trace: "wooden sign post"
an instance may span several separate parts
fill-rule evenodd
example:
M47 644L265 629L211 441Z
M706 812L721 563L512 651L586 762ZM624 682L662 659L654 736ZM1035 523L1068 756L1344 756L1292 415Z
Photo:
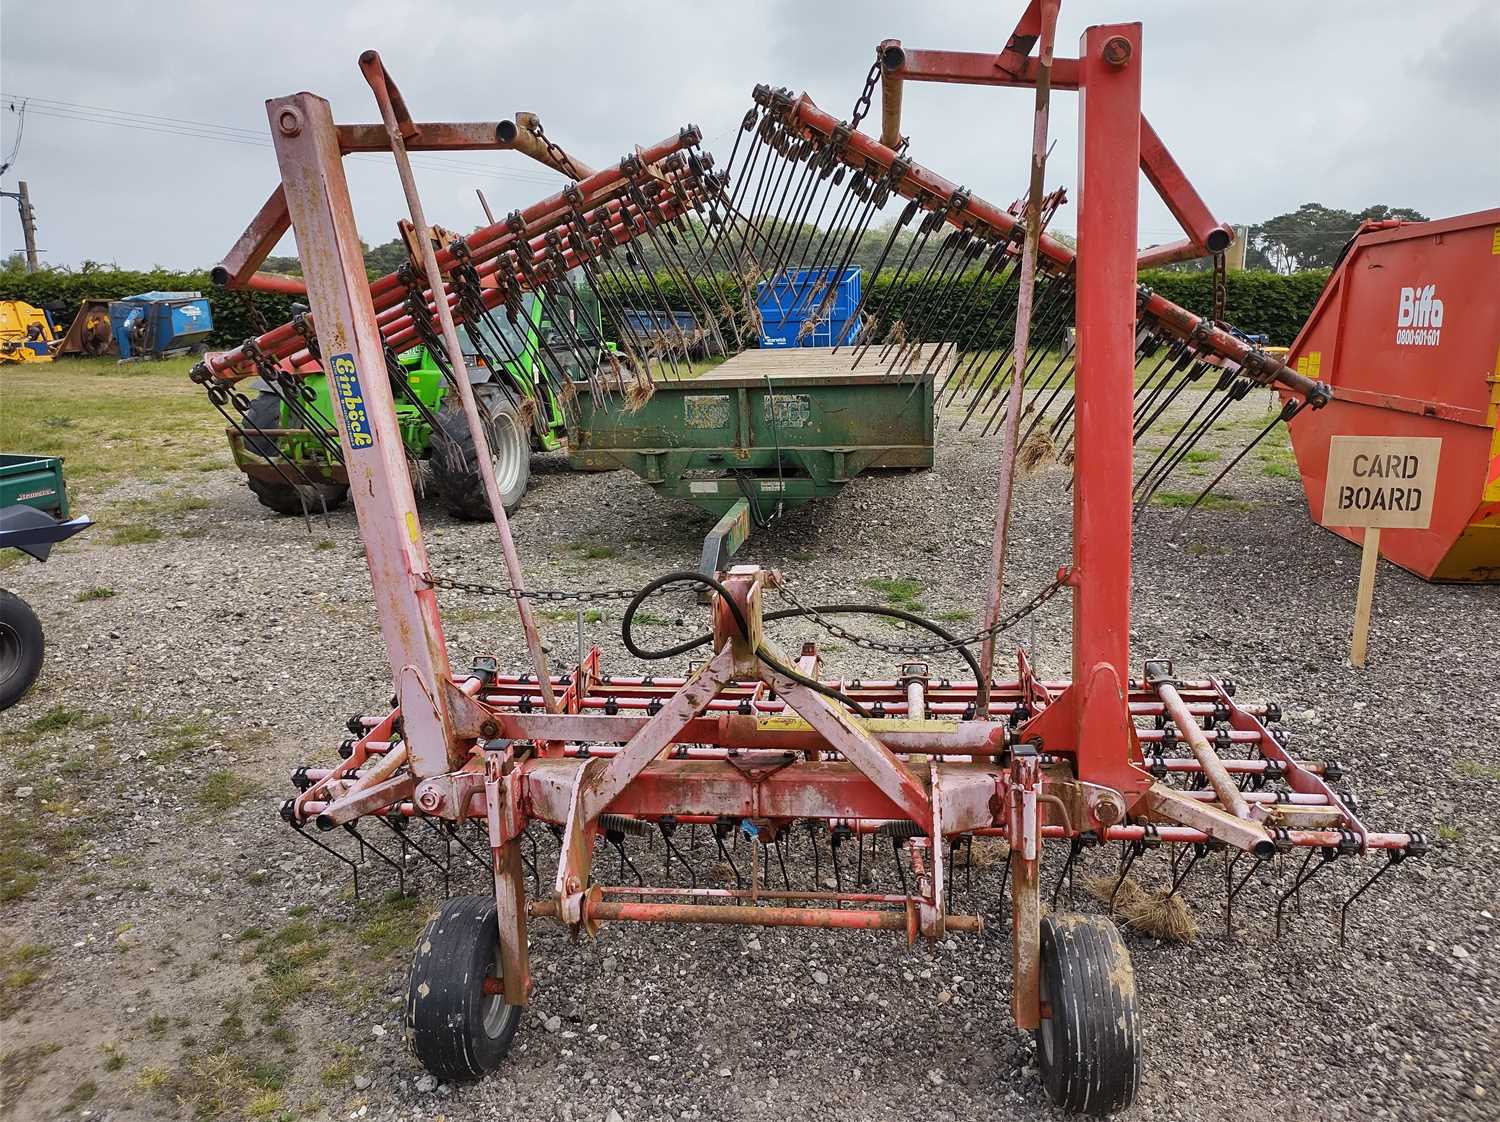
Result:
M1434 437L1387 437L1333 436L1330 440L1322 522L1325 527L1365 527L1350 655L1352 666L1365 666L1381 529L1426 529L1430 525L1442 439Z

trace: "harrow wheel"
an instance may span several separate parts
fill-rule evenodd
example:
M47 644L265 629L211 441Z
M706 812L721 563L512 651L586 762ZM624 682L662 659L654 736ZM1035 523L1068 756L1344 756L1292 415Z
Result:
M33 685L42 668L45 646L43 628L34 611L25 600L7 590L0 589L0 710L6 709L17 702Z
M505 1004L502 993L486 994L484 980L501 978L496 904L493 898L475 895L450 899L428 924L417 942L410 971L406 1009L408 1039L417 1058L432 1075L444 1081L476 1080L495 1070L505 1057L522 1016L522 1006Z
M1045 917L1041 923L1041 983L1042 1021L1035 1034L1040 1070L1049 1095L1061 1108L1078 1113L1104 1116L1132 1103L1139 1083L1140 1059L1134 976L1129 955L1114 924L1104 916L1070 914Z

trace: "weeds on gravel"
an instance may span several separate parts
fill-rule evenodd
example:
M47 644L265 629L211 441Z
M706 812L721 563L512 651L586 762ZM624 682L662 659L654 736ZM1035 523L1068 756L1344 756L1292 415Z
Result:
M159 540L164 536L162 531L154 526L143 524L126 524L116 528L109 538L109 543L113 545L120 545L143 544Z
M201 1119L213 1119L233 1115L261 1118L273 1117L280 1109L287 1073L283 1065L242 1047L215 1047L191 1051L175 1069L149 1067L142 1070L136 1081L136 1089L163 1099L169 1099L189 1108L194 1116Z
M74 817L75 805L59 796L64 787L54 776L31 784L34 792L29 799L13 801L7 813L0 814L0 902L7 902L25 897L40 884L42 876L70 854L85 838L87 831L83 823Z
M40 944L22 943L7 947L0 947L0 982L4 983L0 991L0 1017L8 1017L25 1005L26 990L42 979L41 965L50 954L50 948Z
M83 603L108 599L116 595L113 589L101 586L95 586L81 591L75 595L75 602Z
M612 559L618 556L617 548L606 544L576 541L568 544L568 548L586 560L603 560Z
M208 774L200 784L196 793L197 801L207 809L215 811L227 810L237 805L257 790L257 785L249 779L227 770L221 770Z
M910 579L894 578L867 578L863 583L866 587L879 594L888 606L913 613L922 613L925 609L920 597L924 589L922 582ZM895 623L887 618L886 623Z
M1472 758L1461 758L1454 761L1453 770L1460 777L1470 779L1486 780L1492 782L1500 782L1500 765L1487 763Z
M207 734L210 730L206 723L197 720L161 726L157 731L158 745L150 754L154 762L165 764L176 762L188 754L203 747L208 743Z
M966 609L950 609L938 613L936 618L942 622L964 622L973 618L973 612Z
M1254 509L1256 504L1247 500L1233 498L1215 493L1209 493L1199 505L1199 510L1247 512ZM1151 499L1152 504L1167 508L1186 508L1191 506L1197 497L1196 493L1158 491Z
M14 1104L44 1060L62 1049L62 1045L46 1041L0 1052L0 1104Z

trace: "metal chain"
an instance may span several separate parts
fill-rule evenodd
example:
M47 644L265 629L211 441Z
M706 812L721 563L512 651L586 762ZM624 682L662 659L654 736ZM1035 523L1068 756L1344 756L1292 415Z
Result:
M1036 611L1067 587L1068 572L1062 568L1056 578L990 628L983 628L965 637L937 642L908 644L889 643L852 632L803 604L786 584L778 586L777 591L800 611L831 635L862 649L900 655L936 654L978 644L989 636L1010 629ZM518 589L430 575L424 578L430 586L475 595L501 597L518 601L522 599L549 603L570 602L586 603L629 600L639 593L634 589L607 589L574 591Z
M547 137L540 121L536 120L531 123L528 128L536 138L544 144L549 154L559 166L563 170L575 180L579 180L583 178L567 155L557 144Z
M935 654L975 645L990 636L1009 629L1029 616L1067 587L1068 574L1066 569L1062 569L1054 580L1040 589L1023 604L988 628L983 628L966 637L936 642L909 644L888 643L851 632L803 604L785 583L776 590L829 634L863 649L901 655Z
M474 595L503 597L518 601L524 599L546 602L590 602L628 600L636 596L638 589L609 589L574 591L548 590L526 590L429 575L424 578L431 587L452 590Z
M878 58L870 70L863 89L855 104L849 124L851 130L857 129L859 125L871 108L871 102L874 89L882 74L882 64Z
M250 289L240 289L240 296L256 339L264 335L271 329L263 312Z
M1216 322L1220 323L1224 322L1225 308L1227 297L1227 269L1226 256L1224 252L1218 252L1213 255L1213 296L1212 319Z

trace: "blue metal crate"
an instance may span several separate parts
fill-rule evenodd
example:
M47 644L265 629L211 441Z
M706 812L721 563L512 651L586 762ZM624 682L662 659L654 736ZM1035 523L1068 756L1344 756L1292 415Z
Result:
M854 342L858 332L858 323L853 319L861 299L861 269L855 265L845 269L835 282L833 298L824 309L831 269L810 269L788 270L757 286L757 304L762 326L760 344L761 348L828 347ZM808 328L807 323L821 307L825 313Z

